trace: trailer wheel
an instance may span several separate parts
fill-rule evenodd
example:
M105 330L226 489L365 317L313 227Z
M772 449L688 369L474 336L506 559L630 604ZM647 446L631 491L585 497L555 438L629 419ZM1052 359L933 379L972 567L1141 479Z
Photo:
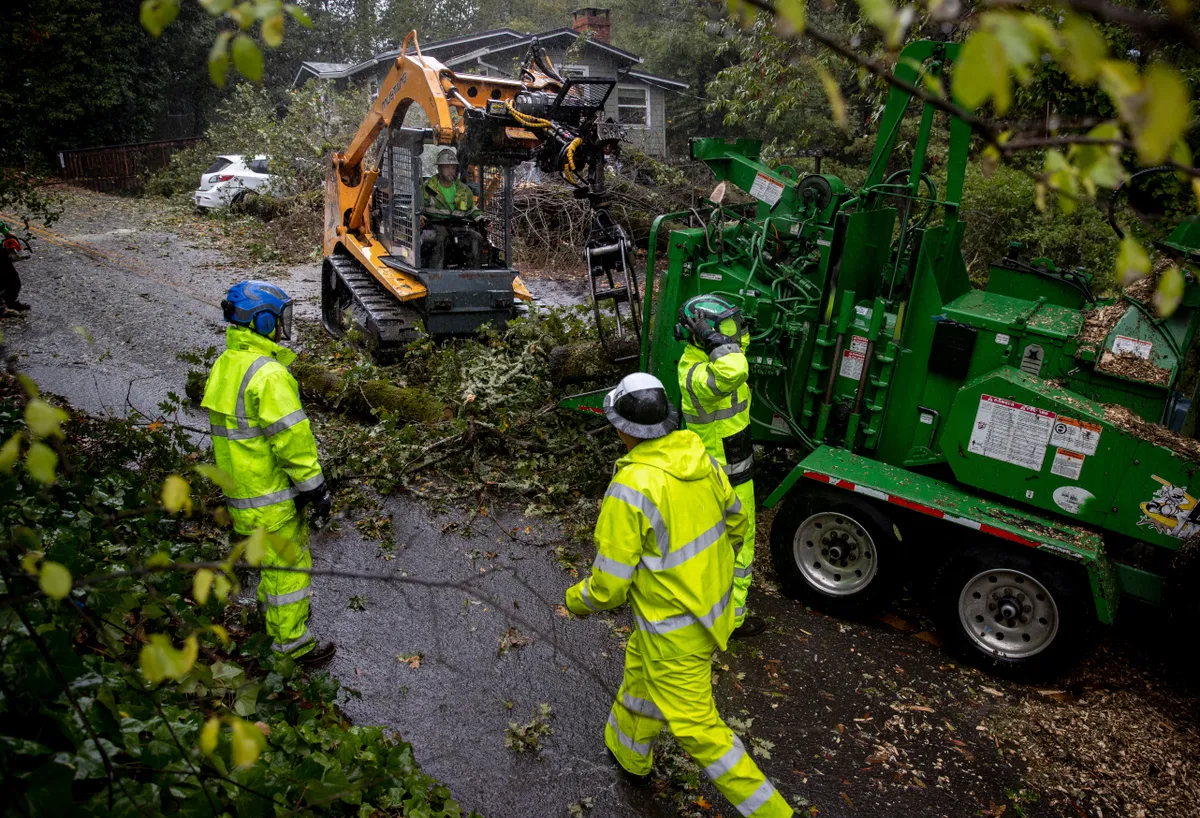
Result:
M845 615L861 615L872 612L886 598L895 581L896 568L891 563L899 546L893 522L872 503L845 492L818 490L795 493L780 509L771 527L771 548L774 567L784 594L831 613Z
M943 566L935 587L935 604L948 644L970 662L1004 675L1026 678L1049 676L1077 657L1085 645L1093 616L1082 579L1066 565L1055 565L1054 558L1022 553L995 546L978 545L954 554Z

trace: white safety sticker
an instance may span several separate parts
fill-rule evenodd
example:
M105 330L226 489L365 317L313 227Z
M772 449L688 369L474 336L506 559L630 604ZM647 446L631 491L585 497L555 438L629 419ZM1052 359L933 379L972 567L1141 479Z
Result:
M1079 479L1086 456L1061 448L1057 448L1051 470L1052 474L1073 480Z
M919 416L919 422L926 425L933 425L933 415L928 413L921 413Z
M859 353L866 353L869 342L867 338L860 336L852 336L851 341L850 350Z
M1037 471L1041 470L1047 444L1052 433L1055 413L1020 403L984 394L981 398L968 448L970 452Z
M1056 505L1068 513L1077 514L1084 510L1087 503L1095 497L1092 493L1078 486L1061 486L1053 492L1053 499Z
M771 426L771 431L776 434L791 435L791 430L785 418L778 413L774 413L772 417Z
M1011 339L1008 334L1001 333L997 333L995 337L995 342L999 345L1006 345L1010 343Z
M720 281L723 279L723 275L718 273L713 273L705 272L699 274L699 277L704 280L713 281Z
M1112 348L1112 352L1117 355L1126 354L1131 354L1149 361L1153 347L1152 342L1121 335L1117 335L1114 340Z
M869 318L872 313L872 309L864 305L855 306L855 311L858 315Z
M839 370L839 376L857 380L861 377L865 357L864 353L847 350L843 352L842 361Z
M1095 455L1097 450L1103 427L1097 424L1059 415L1055 422L1054 429L1049 445L1063 448L1088 456Z
M753 196L773 207L780 199L784 190L783 184L760 172L756 176L749 193Z

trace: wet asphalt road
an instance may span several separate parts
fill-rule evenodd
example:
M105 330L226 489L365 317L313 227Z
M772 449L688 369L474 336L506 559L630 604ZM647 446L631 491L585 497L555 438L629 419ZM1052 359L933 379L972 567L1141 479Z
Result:
M487 518L435 513L423 497L407 494L384 501L394 523L395 548L387 553L347 521L312 538L316 565L378 574L380 581L320 577L314 580L314 622L319 634L341 645L332 670L344 685L343 708L356 723L389 725L412 743L419 763L449 786L462 804L493 818L566 817L569 805L590 797L592 816L664 816L677 814L670 801L680 798L695 815L735 815L708 784L684 797L665 783L640 791L617 779L603 751L602 729L623 662L618 631L628 614L575 621L554 614L564 589L574 581L551 557L559 535L553 526L492 505ZM772 592L763 541L752 606L772 622L767 634L734 646L714 666L719 708L743 724L761 766L796 807L815 806L821 816L882 818L993 815L1021 789L1021 768L982 725L988 715L1035 691L956 666L914 616L892 614L881 621L847 623L808 611ZM131 406L151 416L170 390L182 395L188 365L174 356L223 342L218 303L228 285L251 274L275 276L299 298L302 314L313 315L318 283L315 265L266 272L247 270L199 243L191 247L169 232L148 229L145 207L91 194L76 202L20 269L33 313L0 321L8 352L44 388L89 411L126 414ZM540 703L551 705L551 729L539 753L516 754L503 746L509 722L527 723ZM532 643L501 652L501 638L512 626ZM1065 815L1041 801L1021 807L1029 817ZM195 411L185 408L178 420L198 428L207 424ZM426 588L404 580L453 584ZM575 548L590 562L590 544Z

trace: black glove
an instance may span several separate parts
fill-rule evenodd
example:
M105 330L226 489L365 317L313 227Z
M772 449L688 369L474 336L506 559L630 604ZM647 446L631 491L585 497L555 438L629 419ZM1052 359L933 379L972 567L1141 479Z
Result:
M697 344L701 346L709 353L723 345L737 343L734 339L719 332L710 325L709 320L703 312L698 312L686 319L686 324Z
M332 496L327 484L323 482L319 487L299 493L294 502L298 512L303 511L306 507L312 505L308 516L312 521L324 520L330 516L332 509Z

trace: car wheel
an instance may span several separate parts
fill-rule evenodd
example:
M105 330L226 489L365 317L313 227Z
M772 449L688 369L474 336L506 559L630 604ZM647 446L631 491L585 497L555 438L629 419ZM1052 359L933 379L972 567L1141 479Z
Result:
M936 615L949 646L969 661L991 671L1018 678L1035 678L1051 675L1078 657L1087 643L1094 617L1083 572L1074 565L1057 564L1061 560L1034 552L1024 553L998 546L980 544L967 547L953 554L941 569L935 587Z
M893 521L872 502L846 492L821 489L794 493L776 515L771 527L771 548L774 567L784 593L827 612L843 615L864 615L875 611L888 597L897 580L900 544Z

